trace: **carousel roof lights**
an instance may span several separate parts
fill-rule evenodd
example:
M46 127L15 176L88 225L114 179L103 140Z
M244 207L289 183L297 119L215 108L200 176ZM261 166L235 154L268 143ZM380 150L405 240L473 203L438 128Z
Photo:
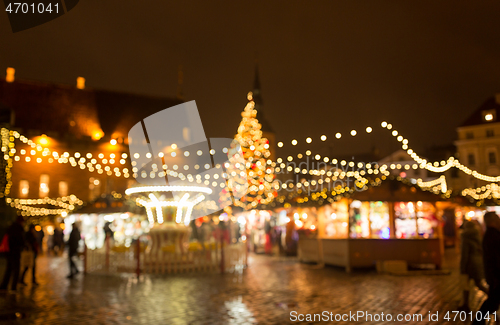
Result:
M151 224L149 225L153 225L154 223L154 217L151 207L147 206L146 207L146 211L149 223Z
M128 195L136 193L153 192L199 192L208 194L212 194L212 189L206 187L190 186L143 186L145 187L140 187L128 188L124 193Z
M180 207L181 206L185 206L188 199L190 195L188 194L190 193L185 193L182 198L178 201ZM182 219L182 209L180 208L178 208L176 212L176 221L177 223L181 223Z

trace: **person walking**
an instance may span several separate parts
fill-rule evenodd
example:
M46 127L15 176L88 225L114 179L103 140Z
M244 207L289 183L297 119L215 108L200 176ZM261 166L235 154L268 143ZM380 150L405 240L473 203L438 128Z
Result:
M487 314L491 318L493 313L500 307L500 219L498 215L493 212L487 212L484 216L484 222L487 228L483 240L483 249L484 269L487 283L489 284L489 289L488 298L483 303L479 311L476 315L481 317L480 319L476 318L473 323L474 325L485 324L485 318Z
M36 259L39 252L39 248L38 244L37 235L35 228L35 225L31 224L28 231L25 235L26 244L27 248L31 251L33 255L32 266L32 285L38 285L36 278ZM20 284L26 285L24 279L29 267L26 266L23 271L21 277L19 281Z
M0 285L0 290L6 291L10 280L12 277L11 288L14 292L17 288L17 285L20 271L21 253L25 245L25 237L23 225L24 225L24 219L22 216L18 216L16 220L7 230L6 235L8 238L9 250L7 254L7 267L3 279L2 283Z
M36 233L36 237L39 250L38 254L43 255L44 252L43 247L43 240L45 236L43 229L41 226L38 226L39 228L38 232L37 230ZM36 226L35 225L35 230L36 230Z
M72 228L68 242L68 246L69 252L68 251L69 259L69 266L70 274L66 277L69 278L73 278L75 274L79 273L79 271L73 259L73 257L77 255L77 253L81 236L80 232L76 223L73 223Z
M103 228L103 230L105 234L105 239L110 238L110 240L114 240L114 232L111 228L112 223L110 222L106 222Z
M53 238L53 251L55 256L57 256L62 255L64 246L64 235L62 230L59 225L56 225L54 229Z
M461 280L463 288L463 305L459 307L462 311L470 312L469 304L470 280L472 279L477 287L484 292L488 294L488 290L483 282L484 278L481 236L480 230L474 222L470 221L466 221L461 236L461 255L460 266Z

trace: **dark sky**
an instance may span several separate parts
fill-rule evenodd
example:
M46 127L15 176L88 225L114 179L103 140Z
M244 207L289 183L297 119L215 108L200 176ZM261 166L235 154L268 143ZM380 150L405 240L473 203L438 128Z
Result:
M334 154L364 152L373 145L390 150L397 149L391 138L381 136L381 131L351 139L347 135L351 129L363 130L370 125L378 130L381 121L388 120L418 149L452 142L456 135L455 128L488 97L500 90L500 1L257 1L163 1L83 0L75 9L52 22L15 34L11 32L5 13L0 13L0 69L16 67L16 77L74 84L77 76L85 76L88 87L102 88L164 96L175 96L177 87L177 71L180 64L184 66L184 92L187 100L196 100L208 137L233 137L253 82L255 57L258 56L266 115L280 139L287 141L296 138L303 141L308 135L318 139L321 134L328 135ZM343 141L333 140L335 132L343 132Z

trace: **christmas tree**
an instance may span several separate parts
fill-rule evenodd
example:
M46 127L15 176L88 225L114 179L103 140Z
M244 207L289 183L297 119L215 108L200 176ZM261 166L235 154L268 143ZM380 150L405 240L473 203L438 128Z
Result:
M240 206L246 209L250 209L270 203L277 194L273 182L275 177L271 159L271 154L269 150L269 142L267 138L262 137L261 125L258 120L252 93L250 92L247 97L248 102L242 114L242 118L235 139L239 144L243 153L245 164L246 175L239 170L227 170L232 177L230 187L235 191L242 189L246 190L246 194L240 201L235 201L235 205ZM229 193L223 194L226 196L223 200L229 198ZM245 182L247 186L242 186Z

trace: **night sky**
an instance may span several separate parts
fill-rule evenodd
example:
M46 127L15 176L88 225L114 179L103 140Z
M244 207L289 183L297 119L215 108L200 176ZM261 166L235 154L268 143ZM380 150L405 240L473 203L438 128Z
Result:
M450 143L456 138L455 129L488 97L500 91L500 1L425 1L411 2L389 1L190 1L153 1L83 0L70 12L51 22L22 32L12 33L5 13L0 13L0 71L9 66L16 67L16 78L74 84L77 76L84 76L89 87L165 96L176 96L178 66L183 65L185 100L196 100L208 137L233 137L246 102L246 93L252 89L256 57L259 65L265 113L279 139L288 142L296 137L302 144L307 136L312 136L316 147L320 134L326 134L333 154L360 153L376 146L388 152L398 148L391 136L381 136L380 121L389 120L410 142L410 147L417 149ZM372 125L376 130L370 137L361 131ZM361 134L352 140L347 133L355 128ZM334 140L335 132L343 132L342 140Z

